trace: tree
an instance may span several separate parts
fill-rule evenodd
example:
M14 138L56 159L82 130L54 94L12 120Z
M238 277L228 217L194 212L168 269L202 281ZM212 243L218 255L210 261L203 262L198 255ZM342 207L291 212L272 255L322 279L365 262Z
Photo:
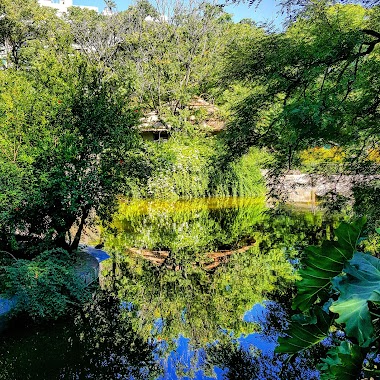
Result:
M122 51L126 50L125 41L129 26L125 22L119 13L111 13L106 15L98 14L94 10L83 9L76 7L71 7L65 19L70 27L70 33L74 43L80 50L82 56L106 75L114 74L120 68L117 64L119 58Z
M188 3L164 1L158 4L156 9L144 2L140 2L123 13L123 17L131 22L128 49L127 61L131 60L137 76L137 91L140 101L150 109L161 111L164 105L170 104L171 111L175 112L189 101L191 97L201 92L204 85L212 74L214 69L214 62L217 58L221 46L219 40L229 20L228 16L218 7L210 4L193 2Z
M285 0L277 2L281 8L282 12L286 12L290 20L294 19L297 15L305 9L316 4L316 2L308 0ZM252 6L259 6L262 2L262 0L229 0L226 2L237 3L247 3ZM379 0L361 0L360 4L368 8L373 7L379 5ZM328 2L324 0L323 3L327 5L327 4L331 5L336 4L347 4L354 3L350 0L335 0L332 2Z
M275 154L281 165L290 168L297 157L298 152L311 146L337 145L349 150L349 163L353 168L353 162L365 161L369 149L375 146L378 139L378 95L379 91L377 78L378 66L378 46L380 34L376 31L379 27L378 20L378 8L367 10L357 5L346 5L326 6L321 2L311 7L306 8L284 32L278 34L263 33L236 52L232 46L227 56L226 73L230 79L246 81L255 86L250 95L236 107L236 117L225 135L225 140L232 156L244 153L250 145L266 146ZM372 165L372 169L376 171L378 167Z
M17 187L11 188L2 185L0 232L2 237L2 250L21 250L25 253L34 254L56 246L65 248L71 251L77 248L82 230L92 210L105 217L112 211L126 167L123 160L139 145L134 126L139 115L129 104L130 84L109 75L102 65L98 66L87 58L84 51L77 52L72 45L73 38L65 22L52 16L50 26L61 26L52 30L44 37L29 40L19 48L17 55L24 57L16 66L0 72L2 129L0 143L0 164L2 173L9 172L8 182ZM74 224L78 227L75 236L70 237Z
M18 67L20 63L22 47L29 42L46 35L49 31L48 24L48 19L53 17L54 13L51 9L39 7L36 0L21 1L17 0L15 1L3 0L0 6L0 45L4 50L7 57L7 66L13 66Z

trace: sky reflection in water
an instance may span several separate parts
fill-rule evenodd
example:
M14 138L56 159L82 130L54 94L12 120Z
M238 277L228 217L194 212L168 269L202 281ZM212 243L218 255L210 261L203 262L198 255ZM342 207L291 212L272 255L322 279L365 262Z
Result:
M277 358L273 358L274 337L263 337L258 322L265 320L266 308L258 305L268 298L290 303L288 289L295 277L295 271L290 261L296 265L299 252L305 245L316 244L327 235L334 221L321 213L301 212L292 209L268 210L263 199L233 199L198 200L185 202L122 202L119 211L114 220L112 232L105 233L107 249L114 258L104 263L101 281L102 290L90 305L77 317L66 322L41 334L38 327L28 332L16 334L8 331L0 351L0 363L14 375L5 379L39 379L37 363L47 346L41 340L55 334L60 337L50 349L62 362L55 365L52 378L105 378L129 378L136 375L143 351L147 365L138 378L185 379L228 378L229 367L232 372L236 360L245 367L253 366L243 378L269 378L279 372L280 364ZM160 376L153 362L158 356L164 371ZM316 373L303 371L303 378L316 378ZM122 365L134 368L134 372L126 370ZM240 349L233 348L234 343L240 345ZM25 374L17 378L17 371ZM215 346L213 357L210 348ZM285 316L279 313L279 320Z

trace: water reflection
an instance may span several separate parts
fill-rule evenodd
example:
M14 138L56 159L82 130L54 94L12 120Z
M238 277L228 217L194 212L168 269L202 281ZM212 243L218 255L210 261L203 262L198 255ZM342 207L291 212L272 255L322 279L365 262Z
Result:
M165 340L170 345L181 334L190 339L193 347L201 347L209 342L226 340L226 331L239 335L254 333L258 325L244 321L243 314L255 304L262 302L271 293L280 293L285 291L295 279L295 272L290 260L295 260L303 246L325 237L331 222L324 219L322 213L300 212L285 208L280 212L266 210L264 199L214 199L180 202L124 202L113 223L114 232L107 235L106 246L115 253L113 261L106 263L103 273L103 286L112 291L120 300L133 303L134 309L126 312L136 327L146 338L155 332L158 339ZM157 319L163 320L162 328L158 333L154 327Z
M257 340L265 331L269 337L282 328L283 314L270 313L266 327L258 321L244 318L245 313L263 300L272 299L286 308L291 303L293 282L300 251L305 245L316 244L331 233L335 220L318 212L298 211L293 208L267 209L263 199L245 199L227 198L177 202L123 201L109 231L105 232L106 246L114 258L105 262L102 270L101 287L94 295L93 301L71 317L52 326L39 326L19 331L10 329L0 340L0 379L108 379L151 378L172 379L184 377L205 379L214 377L232 379L282 378L280 359L263 350Z
M244 337L236 338L232 337L227 341L222 343L216 342L206 347L206 359L205 366L211 368L219 367L224 370L223 379L230 380L238 379L253 380L287 380L291 379L298 380L315 380L319 379L319 372L315 369L320 357L326 355L327 347L322 344L316 345L310 350L291 357L281 354L275 354L274 351L278 335L286 328L288 312L285 307L277 302L268 301L264 305L256 304L249 313L249 319L258 323L261 328L260 332Z
M13 320L14 328L10 328L0 339L0 379L7 380L41 379L45 380L64 379L155 379L159 376L161 369L157 361L157 345L151 341L147 341L133 329L130 320L125 318L122 314L119 301L106 292L98 291L94 296L94 300L79 311L74 311L74 317L70 317L52 324L26 327L21 325L21 319Z

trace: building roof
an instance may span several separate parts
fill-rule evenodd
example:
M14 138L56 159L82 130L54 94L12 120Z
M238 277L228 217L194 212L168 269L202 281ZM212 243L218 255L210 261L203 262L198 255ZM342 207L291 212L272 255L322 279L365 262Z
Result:
M38 4L42 6L50 7L58 10L58 14L67 13L69 7L75 6L76 7L84 8L98 12L98 7L93 6L75 5L73 4L73 0L56 0L58 1L52 0L38 0Z
M195 110L202 109L206 111L203 121L199 124L201 128L208 130L212 133L218 133L223 130L225 126L225 123L218 115L219 108L213 104L208 102L200 97L194 97L185 108L189 110ZM140 120L140 124L139 129L143 132L167 132L172 130L172 126L166 123L164 119L160 117L158 111L150 111L145 114ZM196 121L196 115L191 115L188 121L194 125Z

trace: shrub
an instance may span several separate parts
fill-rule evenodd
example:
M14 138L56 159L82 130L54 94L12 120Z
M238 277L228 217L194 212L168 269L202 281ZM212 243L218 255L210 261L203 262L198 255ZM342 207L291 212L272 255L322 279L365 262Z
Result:
M265 183L259 167L264 166L264 161L270 158L268 154L252 147L249 152L238 159L230 163L224 168L215 170L213 181L213 195L220 196L249 196L253 197L265 195Z
M207 138L199 132L194 131L176 132L168 141L160 143L147 143L147 155L150 161L149 165L150 169L145 180L141 181L136 176L127 180L129 188L123 194L127 196L161 199L188 199L211 196L262 196L265 192L265 185L260 171L260 167L268 157L266 153L253 148L245 155L233 162L226 165L217 165L222 152L215 139L211 137Z
M344 161L345 157L345 152L343 152L341 148L337 147L325 148L327 147L314 147L302 151L299 156L300 162L300 169L307 172L316 172L321 171L329 173L339 173L342 169L342 165Z
M151 170L145 184L142 184L140 191L140 196L149 198L170 199L186 198L187 199L206 196L208 191L211 160L215 152L213 140L204 138L203 136L195 131L190 130L185 132L176 132L167 142L147 144L147 154L149 154Z
M55 249L53 250L44 252L32 260L25 260L21 259L17 260L11 265L0 267L0 281L3 285L3 289L7 297L15 297L17 302L14 312L25 312L34 319L44 318L45 319L55 319L64 314L69 306L81 303L90 298L90 292L81 278L75 270L75 261L70 257L69 253L61 249Z

